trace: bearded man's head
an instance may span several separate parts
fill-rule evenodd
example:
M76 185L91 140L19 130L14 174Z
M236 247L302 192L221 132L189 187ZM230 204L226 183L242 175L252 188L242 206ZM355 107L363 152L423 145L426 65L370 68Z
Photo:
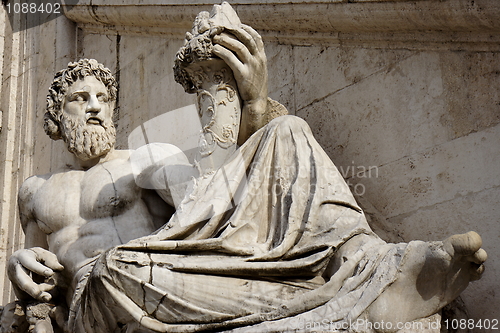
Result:
M47 103L46 112L44 118L44 128L46 133L54 140L63 139L66 143L69 151L73 153L82 160L86 160L100 156L108 152L114 147L116 135L116 131L111 117L103 117L99 118L99 126L92 126L88 125L85 119L72 116L64 113L63 110L66 96L71 86L80 80L83 80L90 75L99 81L106 87L107 93L107 102L110 106L114 106L117 94L117 85L111 71L93 59L82 59L77 62L69 63L67 68L60 71L55 75L47 97Z

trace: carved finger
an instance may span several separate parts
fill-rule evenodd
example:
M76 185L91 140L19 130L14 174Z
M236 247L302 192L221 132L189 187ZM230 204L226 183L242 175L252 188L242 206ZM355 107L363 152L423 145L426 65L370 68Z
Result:
M53 275L54 273L52 269L39 262L38 255L34 251L29 250L20 252L18 256L17 256L20 263L23 266L28 270L42 276L49 277Z
M30 249L37 254L37 258L48 267L56 271L60 271L64 269L64 266L60 264L55 254L45 249L39 247L35 247Z
M232 70L234 75L236 76L239 74L243 73L245 67L244 66L236 56L236 55L229 50L222 46L217 44L218 45L214 45L213 49L213 53L217 56L219 57L226 62L226 63L231 69Z
M52 298L50 294L45 291L40 289L39 285L35 283L27 273L25 269L20 265L16 267L16 272L15 274L17 282L17 286L28 294L32 297L39 300L46 302Z
M251 36L252 36L253 41L255 42L257 51L263 51L264 49L264 43L263 43L261 35L254 29L251 27L247 25L242 24L242 28Z
M38 288L43 292L46 291L50 291L54 289L55 288L55 284L53 283L40 283L42 284L38 284Z
M213 40L214 42L227 48L233 52L236 53L240 60L244 63L248 63L251 59L252 55L247 47L240 41L230 35L226 33L219 34L221 35L214 36Z
M228 31L236 37L240 42L244 44L250 53L254 55L260 50L257 41L256 41L254 36L248 32L244 25L243 27L242 25L242 29L230 29L226 30ZM252 29L259 37L261 36Z

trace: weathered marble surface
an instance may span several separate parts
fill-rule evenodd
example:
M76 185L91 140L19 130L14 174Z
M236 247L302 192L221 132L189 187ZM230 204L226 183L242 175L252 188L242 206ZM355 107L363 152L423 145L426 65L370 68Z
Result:
M199 114L202 124L201 158L197 161L199 176L189 170L188 160L180 151L159 145L158 157L134 171L128 152L113 151L115 132L111 120L116 98L116 84L109 71L94 61L83 60L58 73L49 94L45 130L53 140L63 139L79 164L62 173L27 179L20 191L22 222L30 246L45 246L52 252L35 247L16 252L9 261L9 275L20 298L48 301L54 297L49 291L59 291L66 295L69 320L65 330L80 332L110 332L126 326L129 331L143 328L155 331L229 328L285 318L305 312L308 319L335 315L333 322L350 322L359 318L390 321L413 320L433 313L453 299L473 279L479 277L485 257L478 234L456 235L443 243L427 244L420 242L396 245L386 244L373 234L340 174L314 139L307 125L298 118L283 116L266 124L262 121L267 105L267 79L259 73L267 71L258 60L264 45L255 31L241 25L227 3L216 7L211 16L201 12L178 59L185 62L185 72L175 73L187 92L197 93ZM168 212L137 193L143 178L150 178L152 186L176 211L165 225L152 236L134 239L152 232L157 211ZM61 193L66 197L71 194L83 198L52 209L44 197L55 197L57 188L65 179L79 183L79 187ZM240 109L243 123L240 129L247 135L265 124L235 151ZM191 178L195 183L181 189L176 201L168 188L172 182L187 183ZM31 282L24 270L32 271L53 282L52 286ZM293 330L289 319L277 324L281 330ZM46 322L46 313L35 325L35 331L41 331ZM435 290L427 284L437 278L445 284ZM230 67L222 67L210 58L220 56ZM421 252L436 262L427 267ZM419 282L416 276L423 273L434 275ZM237 91L232 76L225 75L232 70L239 83ZM60 271L67 281L56 278L52 270ZM90 184L94 178L102 185L97 188ZM447 275L458 269L459 274L450 279ZM207 293L207 284L213 286L213 294ZM255 71L246 76L245 66ZM230 293L221 298L222 287ZM239 94L246 104L240 107ZM64 305L56 300L56 310ZM215 152L214 160L204 163ZM115 194L105 188L111 184Z
M496 191L494 185L485 192L482 190L489 179L497 179L494 168L488 168L488 164L494 166L495 162L471 163L456 153L462 149L464 144L471 148L467 150L479 155L474 160L484 160L482 150L487 147L497 147L488 143L495 141L498 136L489 126L495 122L486 121L478 128L479 132L469 136L465 136L460 140L449 141L445 138L437 143L448 142L442 147L446 150L411 150L412 154L425 162L431 162L431 166L438 165L445 169L454 165L459 166L475 165L481 168L481 172L476 172L474 168L471 173L464 173L459 178L458 183L473 185L470 193L464 197L459 193L453 200L443 202L439 201L441 196L429 196L435 189L431 188L423 191L421 186L417 186L417 181L410 182L408 179L409 188L408 193L417 201L412 201L410 197L407 201L409 206L399 211L397 217L392 219L403 228L402 236L407 239L418 238L429 239L434 230L442 235L450 234L456 230L466 230L473 227L472 221L485 231L492 225L487 221L491 221L494 216L491 211L491 207L495 204ZM368 74L374 74L369 77L374 84L366 85L367 81L363 80L359 81L359 76L351 76L350 69L339 73L340 77L346 76L346 82L339 85L340 92L332 94L332 99L336 97L355 105L357 110L360 103L370 107L371 99L349 102L353 98L346 94L347 90L356 92L358 88L362 95L374 87L378 86L387 98L394 102L384 104L386 110L401 109L393 105L407 105L409 110L425 108L425 105L415 105L398 97L402 96L395 87L399 87L400 83L405 81L410 76L418 77L420 70L429 64L425 58L415 57L403 63L400 58L385 61L381 60L387 55L398 55L399 51L382 52L381 50L368 52L362 49L354 54L359 54L359 67L368 66ZM303 98L291 98L295 95L290 93L294 88L296 93L300 94L303 85L299 83L309 80L308 77L301 78L302 71L314 78L321 78L325 71L333 66L314 66L312 71L305 66L299 67L304 61L317 54L331 55L332 59L323 63L336 63L337 59L345 63L346 58L342 55L336 58L337 48L325 47L310 48L310 53L307 48L287 45L281 45L275 44L269 45L268 50L273 59L290 58L298 70L299 75L293 73L289 68L282 70L290 75L283 75L279 68L279 61L273 61L272 70L280 75L272 75L271 80L275 81L272 86L273 91L278 91L280 96L287 97L279 99L287 101L287 105L292 105L296 101L303 101ZM392 202L391 198L400 198L399 184L405 184L407 178L399 176L395 178L394 175L409 175L416 170L420 170L424 177L428 177L429 164L415 165L413 160L408 161L408 169L402 160L399 168L393 168L393 165L398 163L398 158L408 152L408 147L404 146L398 150L384 151L388 155L383 155L376 165L383 165L380 175L385 179L362 179L362 181L369 181L378 186L371 194L367 193L377 209L381 209L388 202ZM335 137L335 133L328 133L324 130L332 131L337 128L346 129L346 136L356 134L351 124L356 123L365 128L369 124L380 127L377 119L367 118L353 119L342 118L340 123L333 126L338 117L331 121L332 115L326 111L329 107L320 107L323 101L322 97L331 94L333 90L326 90L315 95L315 91L307 91L307 96L302 96L311 102L300 109L300 115L307 118L309 122L314 124L313 128L321 142L328 150L331 156L336 156L340 147L336 149L327 146L332 144L332 137ZM111 51L129 45L129 51L136 48L131 47L140 44L144 49L153 48L157 51L159 37L150 37L150 41L144 41L143 37L122 36L121 44L117 44L115 36L107 36L88 34L85 38L86 43L82 42L85 46L80 52L91 54L98 52L103 52L99 59L108 58L111 64L117 58L116 54L104 52L97 47L93 51L91 46L109 42ZM121 75L127 75L131 78L138 78L145 77L148 82L146 86L151 85L151 82L158 82L169 84L168 80L162 79L163 75L152 76L152 63L159 62L152 58L145 58L142 63L143 67L139 66L139 61L132 63L135 67L123 71ZM343 158L340 165L346 168L353 164L350 156L360 156L361 162L356 158L356 164L373 165L363 161L371 161L372 156L368 152L361 149L365 143L356 143L357 140L350 140L348 146L343 144L344 149L341 151ZM488 114L487 110L494 112L493 101L492 89L489 85L485 85L473 80L466 85L474 87L480 87L484 91L490 91L487 95L482 94L472 97L472 102L484 97L486 102L478 104L489 105L489 110L481 109L479 114L483 116ZM139 117L148 117L139 112L142 101L133 101L131 96L124 105L137 103L137 110L129 113L127 109L123 112L124 117L122 121L122 131L126 131L127 126L133 126L133 121L141 123ZM432 63L439 68L440 64L447 63L446 55L440 59L434 55L441 54L432 50L425 50L420 54L433 56ZM422 147L426 148L435 146L435 141L426 141L427 137L417 137L413 137L415 143L425 141ZM457 180L439 177L437 181L443 181L451 187L453 191L462 186L457 186ZM494 69L496 53L490 52L480 59L481 63L485 63L485 56L489 57L490 68ZM440 211L437 215L446 217L446 223L437 226L432 222L421 222L436 220L434 211ZM402 68L393 64L401 64L403 69L398 80L392 86L390 81L385 81ZM409 84L407 88L410 93L418 95L420 91L425 98L426 90L417 89L418 85ZM373 140L382 139L374 132L364 132L368 135L365 140L374 145ZM337 79L339 76L333 75L327 75L328 79L320 87L326 87L334 83L333 78ZM430 81L440 77L440 71L430 71L427 76ZM448 212L457 211L463 224L458 227L456 220ZM393 191L385 192L385 184L389 184L391 179L394 183ZM430 205L432 210L412 210L416 203L417 207ZM464 73L474 78L474 65L471 70L464 67ZM477 175L484 183L468 180L471 174ZM156 59L162 59L165 55L162 50L168 48L161 46ZM409 131L396 132L398 138L405 138ZM432 96L430 102L439 105L439 96ZM469 56L474 57L474 52L466 52L461 54L469 60ZM445 92L453 97L454 93L449 87L445 87ZM150 98L152 103L162 104L159 98ZM370 63L374 64L381 71L371 71ZM412 117L407 116L397 122L403 124ZM122 51L118 58L127 57L130 52L126 52ZM408 64L412 65L414 70L408 72L404 71ZM416 223L425 223L426 227L413 228ZM425 114L418 116L426 119L431 116L433 112ZM324 119L325 123L331 126L314 123L320 119ZM448 67L441 67L444 73L452 73ZM339 48L348 53L353 50L348 47ZM179 100L171 103L182 105L182 95ZM492 153L485 154L492 157L498 156L493 149ZM491 319L491 308L482 310L483 313L490 313ZM279 88L282 82L290 82L282 88ZM396 162L386 165L384 161L391 161L392 159ZM127 138L122 134L122 146ZM395 139L391 142L404 142L404 140ZM434 182L435 187L439 190L439 182ZM450 169L452 175L456 174L456 169ZM484 307L486 302L481 302L477 305ZM382 92L374 91L374 95L378 96ZM135 85L130 84L129 89L135 89ZM387 123L387 120L380 120L380 123ZM490 297L491 293L484 294L483 296ZM429 184L428 180L424 180L424 185ZM122 80L124 84L132 80ZM381 142L379 147L383 147L385 142ZM372 199L380 197L380 202ZM382 215L386 215L386 211L382 209ZM447 101L443 101L443 107L446 106ZM467 122L460 121L459 124L467 124ZM474 286L481 288L482 283ZM175 45L176 41L172 41L170 45ZM410 207L410 216L406 215ZM369 183L365 189L370 190ZM391 225L389 229L397 229ZM317 129L322 127L316 125L324 126L322 130ZM447 129L445 121L443 128ZM461 132L457 135L461 135L467 132ZM53 159L58 159L57 153ZM478 307L472 307L472 310L478 309ZM128 96L123 96L124 101ZM447 156L443 161L442 156ZM435 202L441 203L434 206ZM481 221L476 221L479 216ZM460 60L457 64L463 64ZM435 133L441 133L438 129ZM490 134L486 137L482 134ZM467 180L464 183L459 180ZM490 249L494 245L490 243ZM442 111L447 114L447 110ZM143 76L139 75L142 71ZM436 238L435 234L432 238ZM423 213L423 218L420 217Z

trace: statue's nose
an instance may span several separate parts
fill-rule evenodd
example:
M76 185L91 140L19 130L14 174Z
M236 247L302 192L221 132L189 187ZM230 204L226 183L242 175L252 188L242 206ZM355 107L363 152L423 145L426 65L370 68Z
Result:
M87 107L86 111L89 112L93 112L97 113L100 112L101 108L101 106L97 96L93 95L91 95L87 105Z

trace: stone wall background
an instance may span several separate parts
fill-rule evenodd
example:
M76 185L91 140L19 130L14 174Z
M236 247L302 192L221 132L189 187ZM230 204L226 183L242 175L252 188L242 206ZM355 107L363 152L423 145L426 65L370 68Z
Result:
M500 204L500 5L496 0L345 1L231 1L243 21L263 34L269 65L269 94L311 125L316 137L349 182L379 235L387 241L440 240L454 234L474 230L481 234L489 257L483 279L471 284L462 296L470 317L476 319L500 319L500 297L496 295L500 270ZM167 137L170 124L160 121L164 115L181 114L195 103L173 79L173 59L195 15L202 9L209 10L213 1L143 1L140 6L128 0L98 1L81 1L62 17L14 34L2 8L0 46L3 52L2 64L0 154L0 216L1 230L0 253L0 279L3 283L2 303L12 298L3 264L11 253L22 245L22 235L17 217L16 192L22 181L30 175L49 172L64 163L64 148L60 142L53 143L43 134L42 124L46 92L55 72L80 57L95 58L115 72L120 86L117 123L119 149L130 148L129 135L143 124L156 124ZM175 130L193 131L187 124L196 120L177 119Z

